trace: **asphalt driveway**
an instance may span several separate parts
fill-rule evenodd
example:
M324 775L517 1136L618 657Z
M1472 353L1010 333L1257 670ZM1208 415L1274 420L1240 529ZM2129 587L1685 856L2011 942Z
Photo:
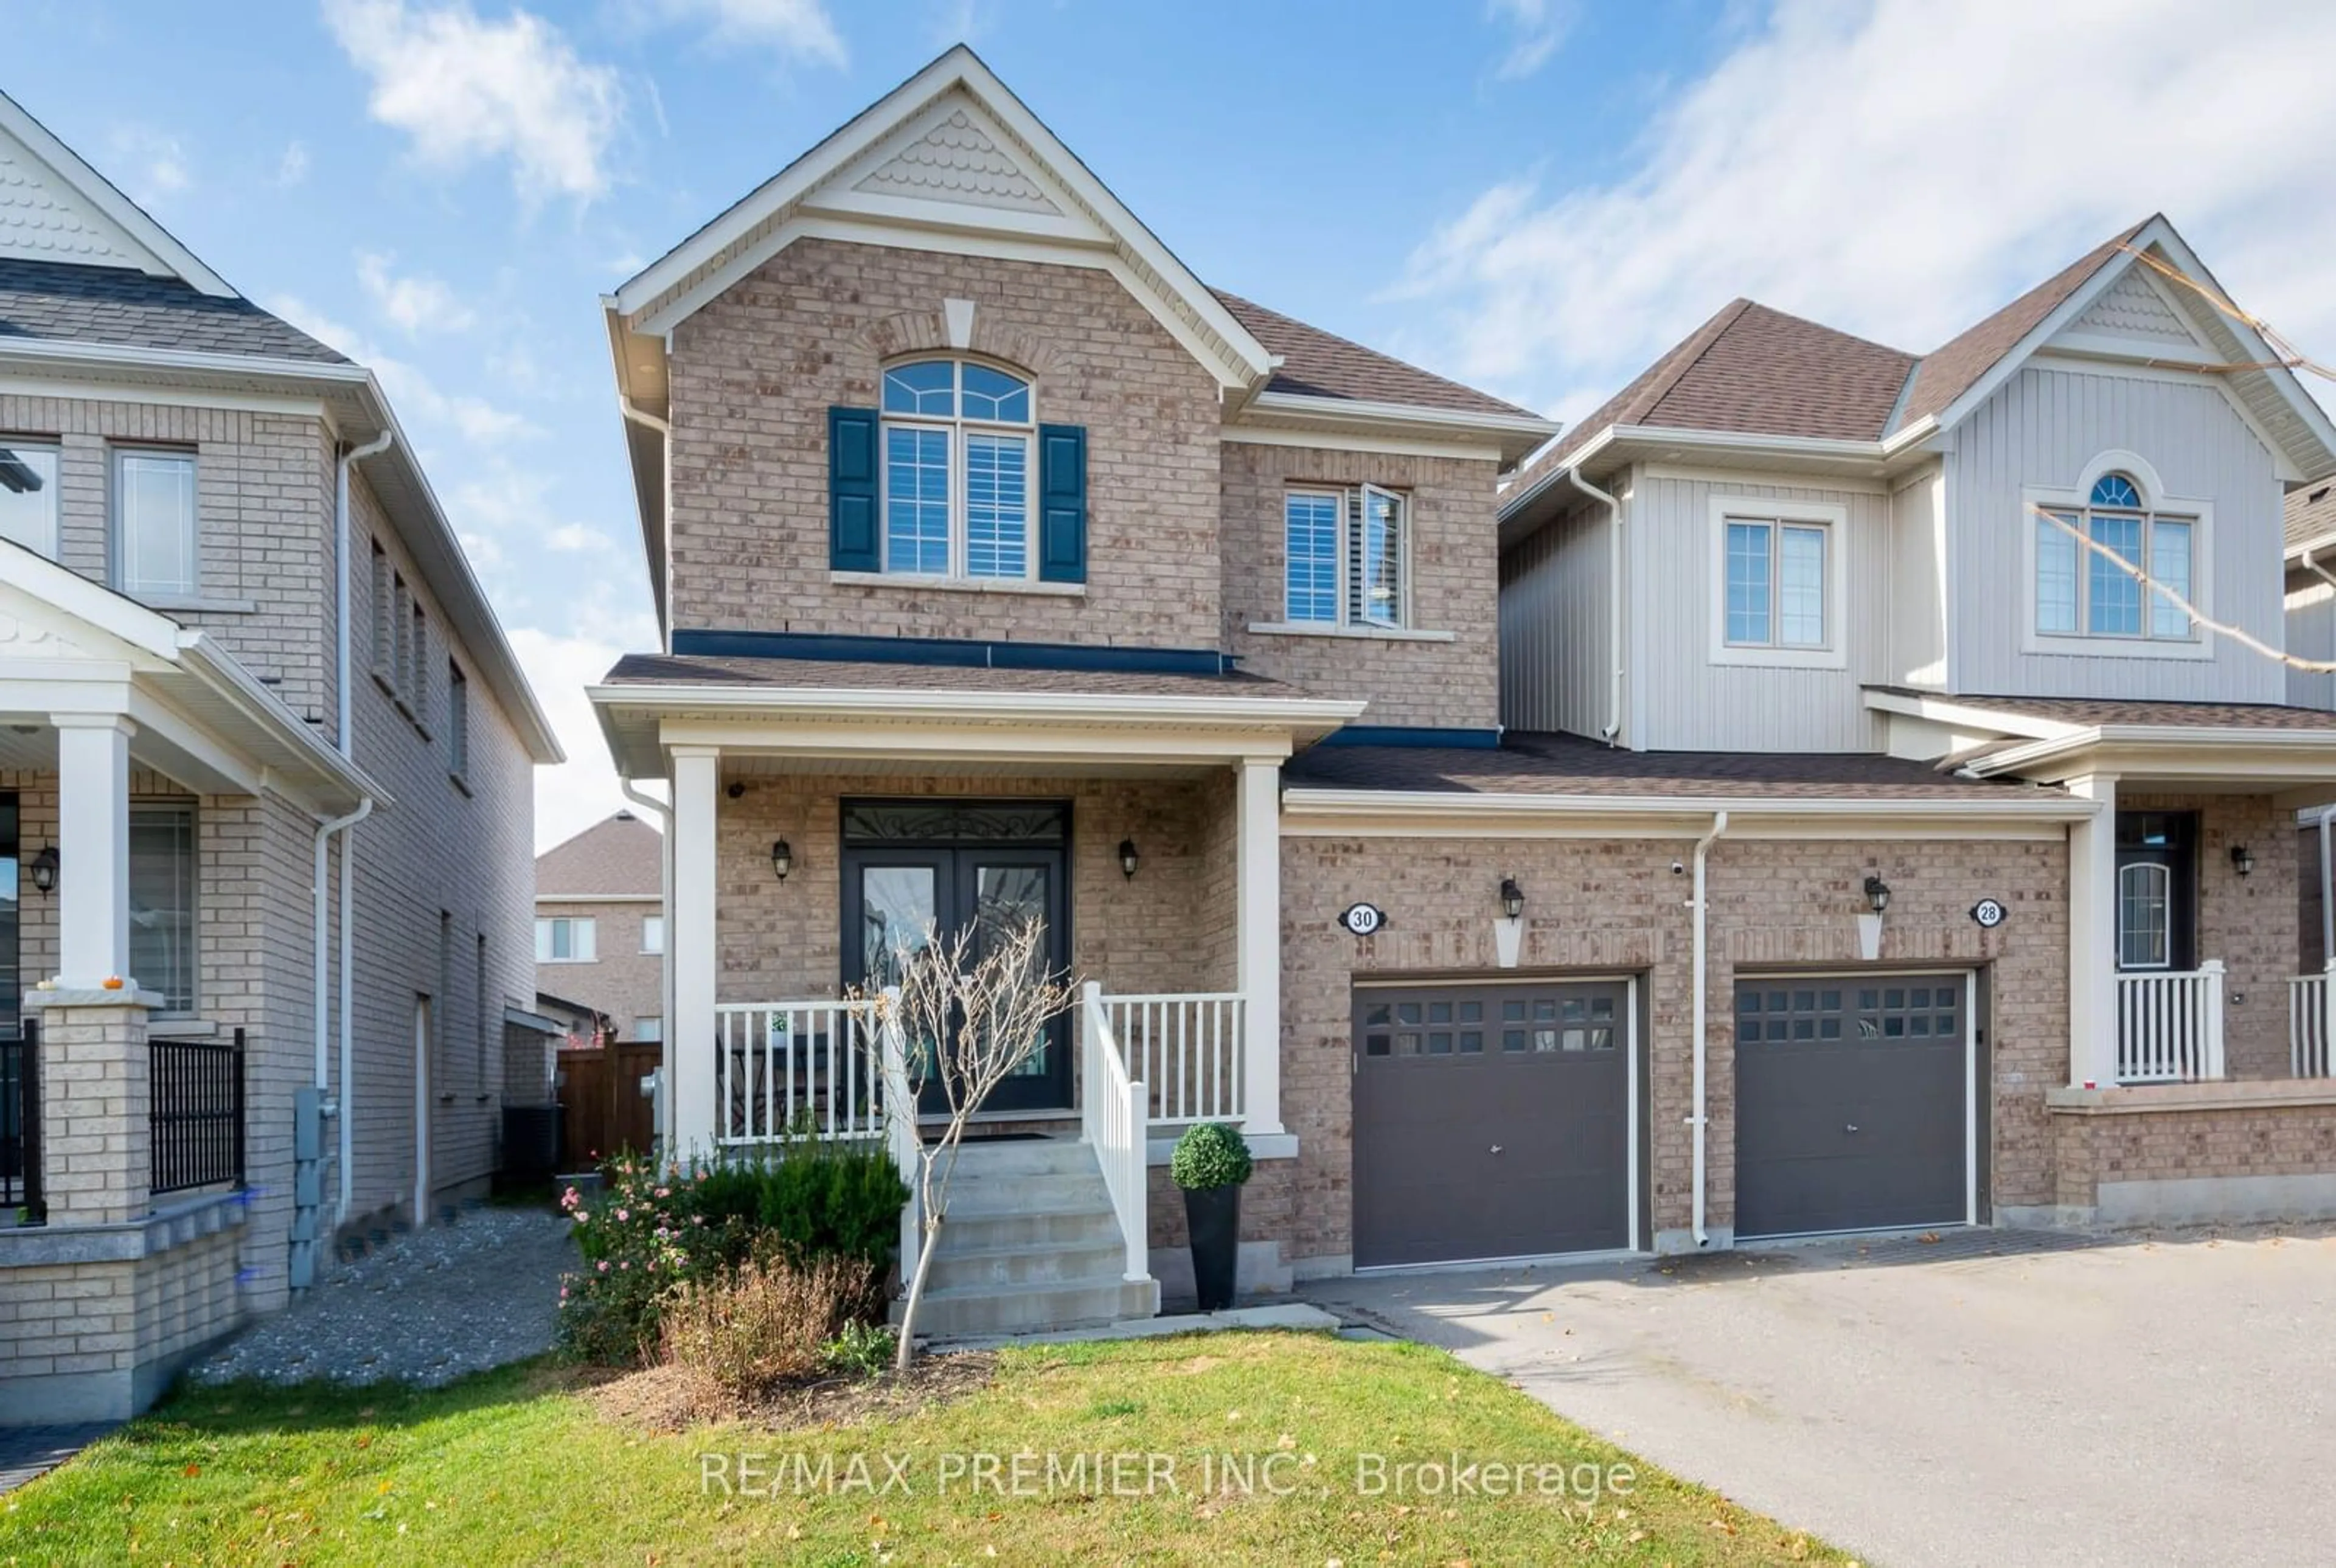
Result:
M1371 1277L1309 1286L1311 1298L1450 1349L1656 1463L1883 1565L2293 1563L2336 1558L2336 1235L2308 1233L2164 1237L2087 1245L1987 1232L1948 1232L1938 1240L1825 1244L1593 1269Z

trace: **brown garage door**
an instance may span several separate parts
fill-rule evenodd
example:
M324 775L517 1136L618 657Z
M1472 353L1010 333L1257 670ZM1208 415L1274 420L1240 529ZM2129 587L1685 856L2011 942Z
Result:
M1746 979L1736 987L1737 1237L1745 1238L1962 1223L1969 1215L1967 1088L1972 1070L1971 978L1961 973Z
M1359 1268L1617 1249L1630 1244L1630 988L1617 980L1358 988L1355 993L1355 1258Z

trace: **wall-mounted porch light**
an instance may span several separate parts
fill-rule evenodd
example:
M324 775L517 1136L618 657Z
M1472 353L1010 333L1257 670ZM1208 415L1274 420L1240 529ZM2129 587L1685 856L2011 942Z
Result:
M1132 838L1124 838L1116 848L1119 866L1126 879L1132 880L1137 872L1140 862L1137 847Z
M1885 912L1893 891L1886 882L1877 874L1869 874L1864 881L1864 891L1873 913L1878 916Z
M1500 901L1504 916L1513 920L1521 918L1525 900L1518 882L1513 876L1504 876L1500 887Z
M793 868L793 857L791 846L786 840L781 839L774 842L771 852L771 862L776 877L782 883L785 881Z
M54 892L60 874L61 860L58 850L53 845L39 852L32 860L28 868L30 879L34 888L44 895Z
M2233 846L2230 852L2231 862L2237 875L2244 878L2251 875L2254 866L2254 858L2250 848L2243 843Z

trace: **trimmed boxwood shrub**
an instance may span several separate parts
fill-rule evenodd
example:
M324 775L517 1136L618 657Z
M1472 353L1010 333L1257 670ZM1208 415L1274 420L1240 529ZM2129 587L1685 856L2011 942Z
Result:
M1181 1189L1196 1190L1245 1184L1253 1172L1252 1155L1240 1130L1225 1123L1199 1123L1189 1127L1174 1145L1170 1164L1171 1177Z

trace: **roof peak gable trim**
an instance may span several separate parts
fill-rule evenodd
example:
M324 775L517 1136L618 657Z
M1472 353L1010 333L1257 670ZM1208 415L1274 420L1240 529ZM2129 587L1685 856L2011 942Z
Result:
M1254 387L1272 370L1272 357L1208 289L966 45L957 44L847 122L616 290L614 307L638 330L668 331L677 319L669 307L685 293L691 310L712 297L707 282L743 277L780 248L778 229L797 208L811 206L870 223L963 229L975 233L1002 233L1116 253L1165 308L1187 320L1217 352L1211 369L1227 386ZM1056 212L985 200L950 202L854 189L954 118L960 96L990 124L977 127L994 147L993 125L1017 155L1017 171Z
M2153 249L2165 253L2166 264L2223 299L2230 297L2167 219L2158 213L2101 248L2107 252L2089 275L1936 414L1938 429L1949 432L1980 408L2133 270L2156 271L2144 258ZM2247 410L2234 384L2244 376L2263 376L2309 441L2282 440L2266 430L2292 482L2336 463L2336 427L2298 381L2282 358L2253 327L2206 304L2204 308L2180 297L2188 289L2165 289L2191 328L2211 342L2219 335L2228 340L2214 348L2226 365L2256 367L2200 379L2222 387L2249 423L2262 429L2257 412Z
M0 138L12 141L114 233L107 236L112 249L122 249L133 259L137 269L149 275L178 278L205 295L229 299L241 296L157 221L5 93L0 93ZM46 258L92 266L117 266L112 261L79 261L75 257L51 255Z

